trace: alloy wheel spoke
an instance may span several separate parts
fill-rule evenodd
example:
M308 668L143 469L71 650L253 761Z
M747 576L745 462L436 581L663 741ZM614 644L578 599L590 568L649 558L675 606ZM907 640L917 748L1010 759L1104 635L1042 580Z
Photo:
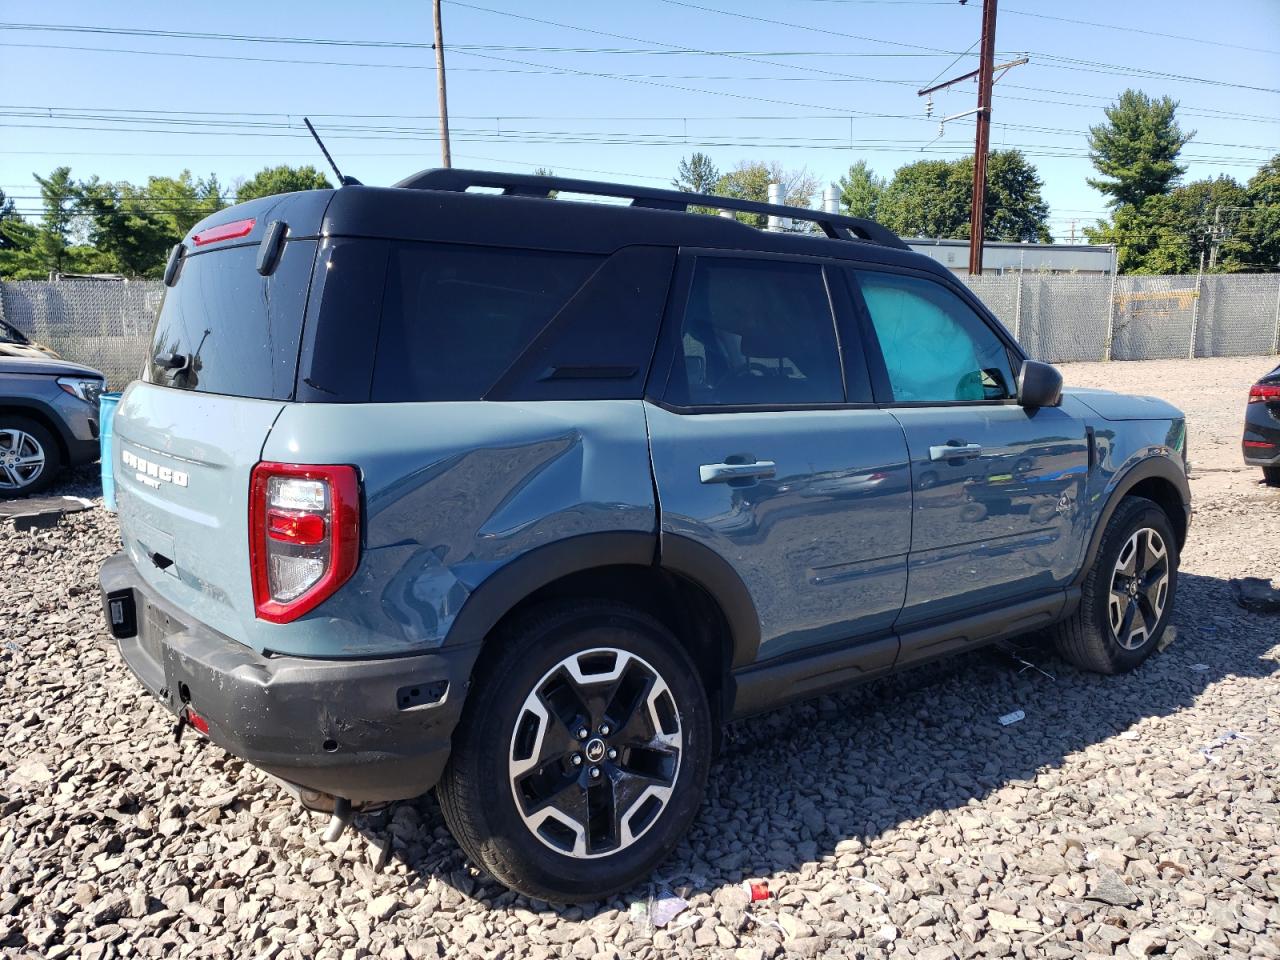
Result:
M515 723L509 755L509 771L517 813L540 843L576 858L604 857L628 846L655 824L671 796L679 770L683 740L678 713L669 688L652 666L632 653L614 648L594 648L568 657L550 669L533 687Z
M1119 630L1117 632L1117 636L1122 646L1128 646L1130 637L1133 631L1133 623L1137 610L1137 603L1131 599L1126 607Z
M1139 575L1147 570L1147 560L1149 552L1149 531L1144 529L1137 532L1134 537L1135 542L1133 571L1135 575Z

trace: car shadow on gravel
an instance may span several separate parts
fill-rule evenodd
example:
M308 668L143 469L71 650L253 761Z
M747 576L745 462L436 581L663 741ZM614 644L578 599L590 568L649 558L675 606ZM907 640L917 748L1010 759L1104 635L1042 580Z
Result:
M721 757L712 768L705 803L692 829L647 885L594 905L557 907L526 899L464 869L462 857L416 857L392 836L390 854L406 860L411 884L438 879L464 895L497 907L516 905L578 918L626 904L667 886L691 896L746 879L798 872L808 863L857 850L888 829L979 801L1006 785L1029 782L1075 753L1120 735L1145 718L1168 716L1191 705L1208 686L1228 676L1268 677L1280 666L1262 656L1273 645L1276 621L1235 607L1226 580L1182 573L1174 618L1175 640L1130 675L1102 676L1075 670L1034 637L938 662L728 726ZM427 830L443 824L433 798L415 802ZM1005 727L998 719L1018 709L1026 718ZM387 839L375 821L366 821L366 833ZM1204 744L1188 742L1184 747L1190 759ZM1231 729L1232 717L1222 717L1223 731Z

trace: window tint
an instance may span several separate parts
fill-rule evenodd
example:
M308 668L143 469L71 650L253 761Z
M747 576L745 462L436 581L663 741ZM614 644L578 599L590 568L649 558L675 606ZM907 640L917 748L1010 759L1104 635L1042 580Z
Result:
M276 269L266 278L256 271L257 243L189 255L183 258L175 287L166 289L144 377L148 382L193 391L265 399L287 399L292 395L297 365L299 341L317 243L312 240L288 240Z
M394 246L390 253L372 391L374 401L413 401L479 399L580 287L602 259L596 256L475 246L417 243Z
M815 264L705 257L698 258L681 330L681 345L666 397L677 405L779 405L844 402L845 395L831 309L820 266Z
M1014 381L1006 346L984 320L953 293L934 281L893 274L857 271L856 276L883 354L895 402L941 402L1004 399L1014 396Z

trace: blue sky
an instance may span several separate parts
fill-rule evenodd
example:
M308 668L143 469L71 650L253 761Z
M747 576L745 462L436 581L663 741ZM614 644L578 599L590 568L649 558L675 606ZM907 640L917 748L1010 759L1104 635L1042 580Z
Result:
M936 118L972 108L976 89L968 82L934 98L932 121L915 89L939 74L950 76L972 67L979 29L981 0L962 6L953 0L634 0L625 4L479 0L444 4L454 165L526 171L542 165L567 175L665 186L681 157L702 149L724 170L741 160L774 160L832 182L854 161L865 158L881 175L922 157L954 157L972 150L972 120L949 122L939 140ZM299 120L310 114L345 172L377 185L439 163L429 1L186 4L4 1L0 10L0 145L0 185L26 213L38 207L31 175L67 163L77 177L141 181L151 174L214 173L226 184L272 163L322 163ZM1182 124L1198 133L1184 152L1190 179L1226 173L1244 181L1280 144L1280 0L1130 2L1003 0L997 34L998 59L1026 53L1032 61L1009 72L996 86L992 147L1022 147L1041 171L1055 235L1063 238L1104 211L1102 197L1087 185L1086 129L1126 85L1181 101ZM366 42L377 46L239 41L13 28L15 24L190 32Z

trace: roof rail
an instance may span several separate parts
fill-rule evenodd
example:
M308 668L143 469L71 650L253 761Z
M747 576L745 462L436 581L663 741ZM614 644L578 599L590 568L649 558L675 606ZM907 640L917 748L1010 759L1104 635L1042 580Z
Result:
M828 238L863 241L904 250L911 248L892 231L871 220L803 208L763 203L736 198L560 177L447 168L435 168L417 173L394 184L397 188L422 189L464 192L473 187L497 188L507 195L547 198L560 191L580 194L629 199L634 207L686 212L691 205L814 222Z

